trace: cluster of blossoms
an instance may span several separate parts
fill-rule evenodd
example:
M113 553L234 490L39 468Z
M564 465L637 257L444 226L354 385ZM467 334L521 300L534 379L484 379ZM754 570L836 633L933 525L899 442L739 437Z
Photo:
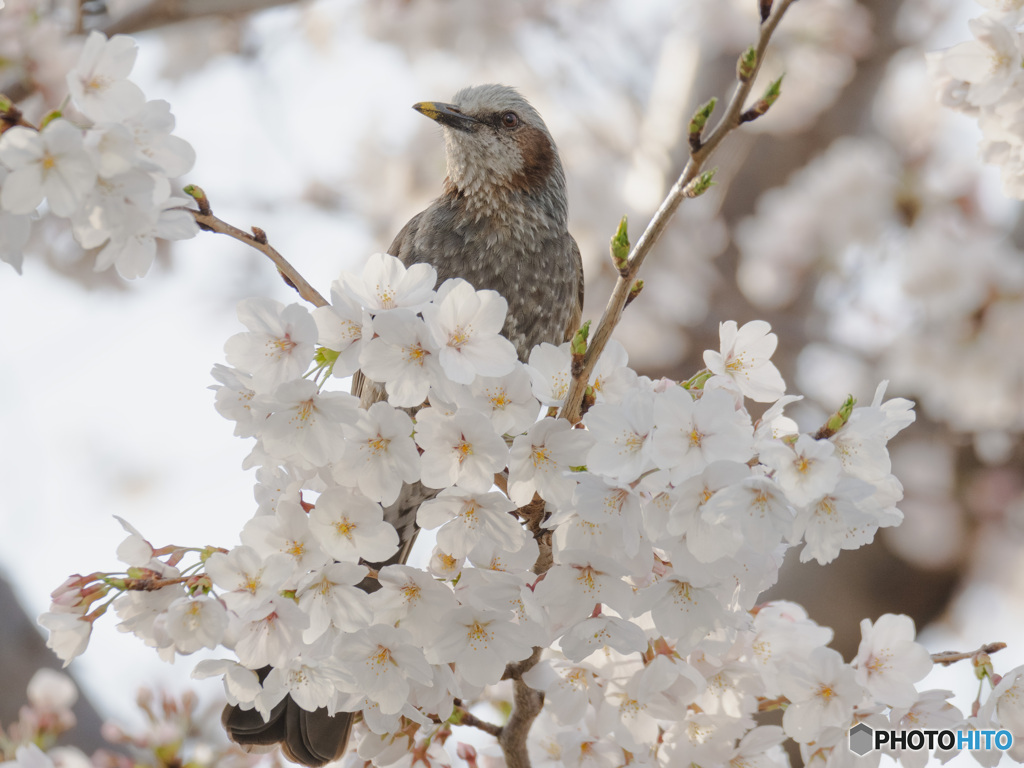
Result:
M982 132L980 151L984 162L1000 166L1005 195L1024 200L1024 118L1021 113L1020 105L1024 90L1024 46L1019 29L1024 21L1024 5L1018 0L976 0L987 9L982 15L967 22L974 39L928 55L928 64L944 105L975 117Z
M864 623L860 653L850 665L827 646L832 634L791 603L757 604L790 546L801 546L800 558L825 563L872 540L877 528L900 523L901 485L891 473L886 442L915 418L908 400L883 400L884 385L867 408L847 402L816 435L801 434L782 411L792 398L770 358L777 341L765 322L723 323L720 350L705 352L706 369L687 382L653 381L628 369L622 347L609 347L590 382L594 401L578 426L552 416L571 384L570 346L539 345L524 365L500 333L507 307L501 296L453 279L436 288L434 269L376 254L361 274L344 274L332 287L332 304L316 310L254 298L238 306L246 330L226 342L227 365L215 367L217 409L256 443L245 464L257 468L256 511L231 551L208 548L188 567L184 548L155 549L132 528L117 554L129 567L127 579L98 574L68 580L40 622L50 630L50 644L65 661L84 651L92 623L112 604L127 630L168 658L206 648L229 648L235 658L199 662L197 677L222 676L229 702L267 715L288 694L303 708L362 713L360 756L385 766L413 748L440 749L429 737L459 708L495 696L508 665L541 655L522 680L547 696L529 746L538 765L717 764L760 757L768 764L786 764L779 743L787 736L800 743L806 757L826 761L856 722L966 722L941 692L916 690L932 664L908 617L889 615ZM415 517L420 528L436 529L436 544L425 571L400 563L369 570L397 554L409 533L394 516L417 481L426 490ZM368 407L327 385L358 370L389 397ZM1021 720L1008 693L992 707L1009 729ZM782 727L757 725L757 711L786 705ZM755 424L746 400L771 404ZM374 591L359 588L366 577L377 580Z
M124 278L144 276L154 260L157 238L174 240L192 237L199 230L191 214L182 208L189 200L172 194L171 180L189 171L195 159L191 145L172 134L174 119L165 100L147 101L141 89L128 79L138 51L133 40L120 34L109 39L94 31L85 41L76 66L66 76L68 93L86 128L57 111L45 117L39 130L23 122L10 103L1 103L3 133L0 137L0 258L20 271L23 251L40 205L45 201L49 214L68 219L75 239L84 249L98 249L95 268L99 271L114 266Z
M879 369L902 391L914 392L929 416L959 430L984 435L1019 433L1024 427L1021 390L1016 384L1024 373L1024 357L1005 353L1016 345L1017 330L1024 321L1024 263L1020 252L989 222L965 212L961 200L952 199L949 190L909 189L900 171L900 156L882 141L848 138L840 139L780 187L762 194L754 214L740 222L735 236L741 255L738 281L745 295L758 306L775 308L793 302L812 278L822 280L818 291L823 310L832 318L829 337L841 339L849 346L841 353L849 360L851 347L880 362ZM825 213L845 205L843 218L828 217ZM970 252L971 269L964 269L964 254ZM786 231L787 238L770 237L772 231Z
M172 765L199 764L238 768L247 768L257 763L257 757L248 755L229 745L223 733L217 734L218 724L203 716L196 695L187 692L179 698L155 695L146 688L138 693L137 703L145 718L145 726L127 729L110 720L103 724L102 737L115 748L98 750L90 756L73 746L57 746L58 739L66 743L68 732L76 728L77 720L72 709L78 698L78 689L65 673L43 667L34 674L27 686L27 703L20 708L18 719L0 730L0 766L8 768L143 768Z

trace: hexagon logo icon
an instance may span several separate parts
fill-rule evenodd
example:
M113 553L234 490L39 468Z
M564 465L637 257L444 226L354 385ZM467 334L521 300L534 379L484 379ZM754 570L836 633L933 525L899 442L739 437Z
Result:
M873 749L873 729L862 722L854 727L849 732L849 744L851 751L860 756L864 756Z

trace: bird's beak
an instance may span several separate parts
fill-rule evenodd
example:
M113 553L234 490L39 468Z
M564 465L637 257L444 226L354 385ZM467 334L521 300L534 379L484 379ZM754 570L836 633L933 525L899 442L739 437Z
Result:
M420 102L413 105L413 109L444 126L463 131L469 131L478 120L463 113L457 105L435 102Z

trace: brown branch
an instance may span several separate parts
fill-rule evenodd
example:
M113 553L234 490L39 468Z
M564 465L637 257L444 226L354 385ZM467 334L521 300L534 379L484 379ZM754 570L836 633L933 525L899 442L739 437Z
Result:
M931 658L934 663L947 666L958 661L972 659L981 654L990 654L995 653L1006 648L1008 644L1001 642L993 642L982 646L977 650L969 652L957 652L949 651L932 654Z
M531 726L543 707L544 695L539 691L534 690L521 679L521 675L533 667L540 660L541 648L536 646L531 656L525 660L509 666L506 673L513 678L513 708L508 721L501 729L498 739L506 761L507 768L530 768L530 761L526 743Z
M213 16L218 16L226 18L254 12L276 6L294 3L298 0L151 0L128 13L102 25L102 30L109 36L116 34L131 34L181 22Z
M474 727L491 735L496 738L500 737L502 726L480 719L467 710L460 706L456 706L453 715L448 721L451 725L456 725ZM439 719L434 721L440 723Z
M781 708L790 703L787 697L783 696L780 696L772 699L758 698L758 712L764 712L773 711Z
M165 587L184 584L192 580L193 576L183 576L174 578L162 579L128 578L123 580L123 589L131 591L156 591Z
M619 321L637 274L644 260L663 234L683 199L687 197L692 182L697 179L710 156L726 137L740 125L743 106L749 95L771 37L786 11L795 0L780 0L774 12L761 27L756 50L756 61L750 76L738 81L725 112L708 137L695 149L691 148L689 161L629 255L627 268L622 270L587 350L581 372L574 376L560 415L574 424L580 420L582 402L589 379L598 359Z
M227 223L213 215L207 207L206 212L188 209L203 229L227 235L260 251L273 261L284 280L296 290L303 299L318 307L328 306L328 303L282 255L267 242L266 234L261 230L254 227L254 234L250 234Z

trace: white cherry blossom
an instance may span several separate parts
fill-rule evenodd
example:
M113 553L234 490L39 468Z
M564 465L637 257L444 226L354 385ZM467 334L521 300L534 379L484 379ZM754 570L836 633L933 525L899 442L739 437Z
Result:
M345 392L319 392L312 381L302 379L283 383L258 404L271 412L261 434L262 443L269 454L278 460L291 462L301 467L321 467L339 459L345 451L343 425L354 423L358 416L358 400Z
M423 502L417 513L417 521L420 526L427 529L439 528L437 535L438 544L447 552L456 557L466 557L481 540L491 541L497 547L512 551L518 551L524 544L524 530L515 517L510 514L516 507L505 495L497 492L473 493L457 487L443 489L434 499Z
M528 504L536 493L559 506L567 505L571 500L577 481L571 469L583 465L592 442L590 434L583 430L575 430L569 422L563 419L545 418L533 425L525 434L517 437L513 442L509 458L508 492L510 497L519 507Z
M487 491L492 486L494 474L502 470L507 462L508 450L504 442L494 431L489 419L478 411L459 412L452 416L445 416L432 407L417 413L416 442L423 450L421 476L423 484L431 488L443 488L456 484L469 491Z
M365 411L361 411L355 424L344 426L346 445L344 455L332 466L332 474L341 485L357 485L362 493L373 500L389 506L397 499L404 483L413 483L420 477L420 460L413 437L413 421L405 412L395 408L386 402L377 402Z
M369 259L360 274L343 272L335 286L349 295L352 300L373 314L402 307L418 312L432 300L437 277L436 270L429 264L413 264L407 268L399 259L387 254L375 253Z
M778 341L777 336L770 332L770 325L763 321L752 321L737 329L737 322L729 320L720 324L721 348L719 352L708 350L704 352L704 363L712 373L730 379L739 392L757 402L773 402L784 394L785 385L777 369L770 360Z
M534 394L543 406L559 407L567 395L571 379L571 355L569 343L556 346L543 342L530 352L528 369Z
M904 615L885 614L872 623L868 618L861 621L862 639L854 663L857 682L869 691L876 700L893 707L910 707L917 699L917 692L913 684L924 678L933 667L929 652L914 640L916 634L913 619Z
M70 94L83 114L95 122L116 121L128 117L141 108L144 102L144 95L139 87L127 79L134 65L138 50L134 40L126 35L115 35L107 40L101 32L93 31L87 37L76 66L67 76L67 83Z
M855 679L854 670L845 664L840 654L829 648L820 647L813 649L798 671L781 677L782 692L791 702L784 713L783 728L790 737L801 743L813 742L820 737L826 728L846 728L852 723L853 707L861 701L863 690Z
M16 126L4 132L0 138L0 162L10 170L0 191L0 207L13 214L28 214L34 212L45 197L53 214L63 217L72 216L96 182L97 174L92 158L84 147L82 132L65 119L55 119L39 132L22 126Z
M326 552L337 560L356 563L361 557L371 562L382 562L395 553L398 548L398 536L393 526L383 521L383 510L380 505L357 492L346 488L331 488L321 493L309 518L309 527Z
M316 323L306 308L298 304L285 305L272 299L253 298L238 302L237 311L239 319L249 330L235 335L225 343L225 352L229 364L253 377L253 387L258 391L267 391L279 384L301 377L312 361L318 334Z
M485 290L477 291L464 280L454 279L445 282L439 289L435 302L423 308L422 313L434 343L440 348L438 355L440 364L449 380L470 385L476 376L499 377L512 372L517 359L515 349L507 339L500 335L507 311L507 301L495 291Z

